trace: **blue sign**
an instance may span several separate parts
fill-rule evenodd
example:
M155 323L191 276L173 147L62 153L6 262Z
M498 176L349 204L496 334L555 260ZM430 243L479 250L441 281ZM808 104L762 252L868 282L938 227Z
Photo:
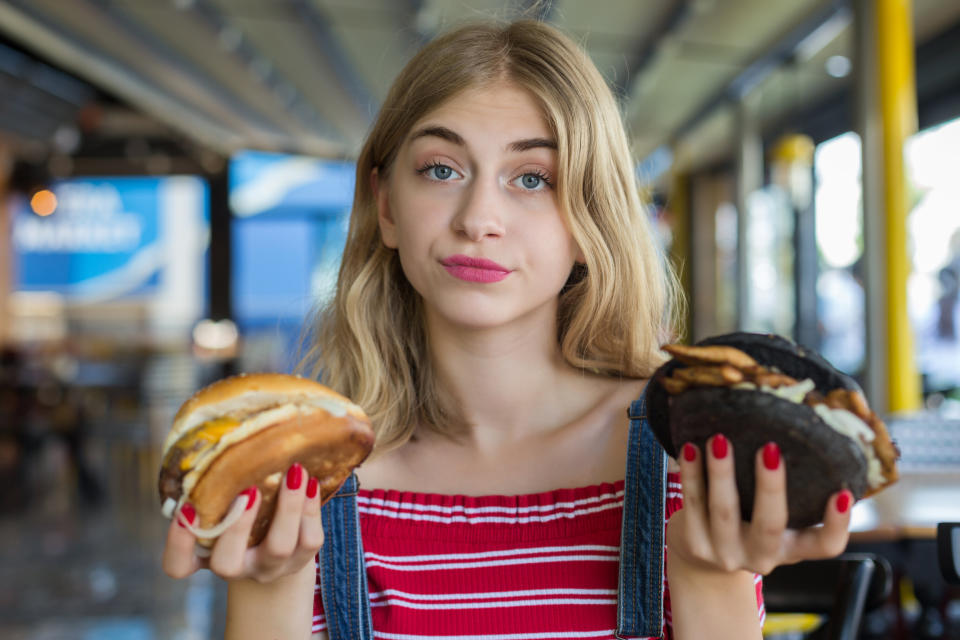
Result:
M305 156L253 151L244 151L234 155L230 162L230 207L235 216L243 218L260 215L319 216L341 215L350 209L353 199L355 179L355 162L322 159Z
M164 269L178 260L194 261L195 256L180 256L185 247L195 248L206 232L207 192L204 181L191 177L134 177L128 178L77 179L57 182L51 188L57 199L56 210L50 215L41 217L32 212L28 203L22 199L14 202L13 235L17 289L27 291L53 291L75 299L98 301L153 295L164 285Z

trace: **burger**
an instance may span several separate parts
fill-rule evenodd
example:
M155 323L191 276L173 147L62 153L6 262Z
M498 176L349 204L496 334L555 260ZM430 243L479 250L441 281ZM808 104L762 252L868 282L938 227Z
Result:
M196 509L195 522L179 521L197 536L200 546L210 548L217 537L242 515L247 501L235 499L244 490L255 485L263 498L247 544L253 547L264 538L274 514L278 490L289 467L299 462L310 476L318 478L321 504L330 498L371 451L375 438L368 418L360 407L322 384L298 376L270 373L236 375L216 382L196 392L179 408L164 444L159 479L159 490L164 516L179 516L180 509L187 501Z
M817 354L777 335L739 332L712 337L691 346L675 344L662 347L672 357L653 374L647 393L648 420L656 437L669 455L677 458L678 447L689 441L703 451L708 438L721 432L732 444L742 519L749 521L755 499L755 452L771 441L778 444L786 469L789 528L802 528L821 522L830 495L847 488L856 499L872 495L896 481L898 451L881 419L870 409L857 383Z

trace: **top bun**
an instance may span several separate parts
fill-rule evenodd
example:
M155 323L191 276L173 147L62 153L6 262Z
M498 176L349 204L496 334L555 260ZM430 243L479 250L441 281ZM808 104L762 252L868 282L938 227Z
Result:
M316 381L298 376L278 373L246 373L219 380L197 391L182 406L174 417L172 426L163 446L164 455L183 435L202 423L240 409L258 409L284 403L296 402L299 398L327 403L343 412L366 421L364 411L344 396Z
M763 366L773 368L799 381L806 379L812 380L817 391L825 395L835 389L846 389L863 393L854 379L840 372L819 354L778 335L742 332L734 332L707 338L696 343L697 346L725 345L743 351ZM651 426L658 439L670 457L677 458L678 451L669 429L670 420L669 395L661 383L663 379L669 377L676 368L687 366L673 359L663 364L653 375L647 389L647 408Z

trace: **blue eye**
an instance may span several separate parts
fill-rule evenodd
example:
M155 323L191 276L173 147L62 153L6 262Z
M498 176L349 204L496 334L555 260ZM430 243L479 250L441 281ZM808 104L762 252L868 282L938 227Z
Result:
M547 176L537 172L530 172L522 174L514 181L525 190L532 191L537 191L545 188L551 186L551 183Z
M438 181L448 181L452 178L461 176L449 166L438 163L434 163L423 167L417 171L424 176L425 175L430 179Z

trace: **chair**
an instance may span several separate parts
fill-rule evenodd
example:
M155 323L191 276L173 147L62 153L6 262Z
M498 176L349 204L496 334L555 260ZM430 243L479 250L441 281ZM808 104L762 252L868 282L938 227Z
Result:
M889 561L879 555L868 553L846 553L834 559L805 561L797 564L780 566L764 578L764 601L768 613L812 613L826 616L826 621L806 638L812 640L856 640L864 614L886 602L892 590L893 572Z
M952 522L948 523L939 523L937 529L937 547L939 563L942 575L946 583L952 585L960 585L960 522Z

